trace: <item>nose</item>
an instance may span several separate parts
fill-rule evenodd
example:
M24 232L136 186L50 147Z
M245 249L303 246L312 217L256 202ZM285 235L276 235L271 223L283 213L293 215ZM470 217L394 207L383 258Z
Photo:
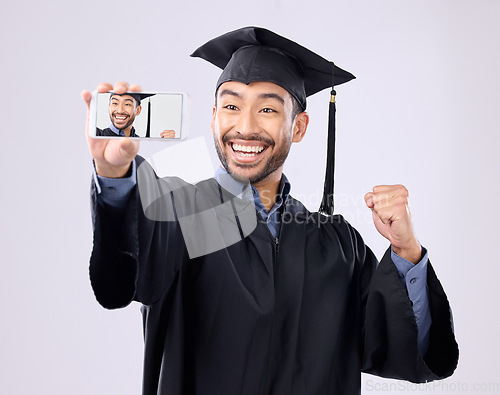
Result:
M236 125L236 131L242 135L247 136L260 133L260 129L258 121L255 115L252 111L246 110L242 110L239 115Z

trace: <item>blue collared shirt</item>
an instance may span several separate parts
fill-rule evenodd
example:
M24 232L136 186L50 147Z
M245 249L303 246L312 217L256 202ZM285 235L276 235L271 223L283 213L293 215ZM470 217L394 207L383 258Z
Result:
M427 273L428 253L423 247L423 258L416 264L412 263L394 253L391 247L391 257L402 285L406 289L411 302L418 328L418 343L420 352L423 356L428 348L430 327L432 322L429 307L427 283ZM255 187L238 181L231 177L221 166L216 172L215 178L222 187L234 195L247 200L253 199L256 208L262 218L266 223L272 235L277 239L281 222L280 213L280 208L287 199L291 189L291 184L283 173L279 191L275 203L269 212L265 208ZM109 205L119 208L125 208L129 196L136 183L136 163L134 159L130 177L114 179L98 176L94 169L94 178L97 190L103 202Z
M110 130L114 133L120 136L125 137L125 133L124 130L119 129L114 126L114 124L111 124L109 127ZM135 134L135 129L132 127L130 136L134 136Z
M289 194L291 187L290 183L284 174L283 174L279 189L275 202L270 211L267 210L262 202L257 188L252 185L240 182L234 179L220 166L215 173L215 178L222 187L233 194L247 200L253 199L255 207L262 219L266 224L274 238L278 238L281 221L280 214L280 210L283 204L286 200ZM239 191L241 191L244 190L246 195L242 195ZM251 196L250 194L248 188L249 186L251 190Z

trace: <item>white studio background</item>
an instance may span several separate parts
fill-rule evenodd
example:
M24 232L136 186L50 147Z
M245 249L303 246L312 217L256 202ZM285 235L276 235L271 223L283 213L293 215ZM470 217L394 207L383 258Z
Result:
M0 76L3 93L0 97L3 173L0 224L1 267L0 390L2 394L100 395L140 393L142 369L142 331L139 307L136 303L120 311L106 311L96 303L88 279L88 263L92 242L88 189L91 178L91 163L84 136L85 108L79 94L82 89L93 90L99 82L124 80L139 84L146 90L187 92L191 97L189 138L205 136L215 166L209 127L214 90L219 71L209 63L188 57L203 42L227 31L249 25L265 26L306 46L354 73L358 79L337 88L338 137L336 171L337 208L355 225L379 257L388 245L374 229L362 197L375 184L404 183L410 191L416 229L446 290L454 310L456 333L462 355L455 375L436 387L388 387L396 382L363 375L362 393L462 392L467 393L498 393L498 283L500 268L497 252L500 218L497 201L500 194L498 155L499 150L500 68L500 3L496 0L405 0L313 1L257 0L249 2L98 1L66 2L61 0L2 2L0 17L1 49ZM309 99L310 127L304 142L294 145L285 170L293 185L292 193L312 209L317 209L324 175L328 90ZM142 143L141 154L149 156L167 147L164 142ZM196 152L178 166L199 167Z

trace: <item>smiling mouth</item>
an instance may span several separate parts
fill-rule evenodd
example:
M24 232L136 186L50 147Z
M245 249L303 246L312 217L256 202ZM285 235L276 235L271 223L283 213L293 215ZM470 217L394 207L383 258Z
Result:
M244 145L233 143L231 145L233 151L238 155L244 157L255 157L262 153L262 152L266 150L267 146L257 145Z
M114 115L114 119L119 122L123 122L127 120L128 116L122 115Z

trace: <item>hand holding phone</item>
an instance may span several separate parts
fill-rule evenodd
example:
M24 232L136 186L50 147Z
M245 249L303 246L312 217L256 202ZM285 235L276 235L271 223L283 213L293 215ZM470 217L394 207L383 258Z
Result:
M122 139L98 139L90 137L89 131L91 114L90 108L91 100L91 93L85 90L80 94L87 106L87 121L86 130L87 140L91 156L93 157L97 173L103 177L112 178L120 178L126 175L130 167L132 161L137 154L139 147L139 141L134 139L120 138ZM134 92L142 91L140 87L136 85L130 85L125 82L118 82L113 86L108 83L103 83L99 84L95 91L103 93L112 90L117 93Z
M163 92L145 92L137 85L129 85L124 82L118 82L114 87L109 84L100 84L91 95L87 90L81 93L88 107L87 129L88 142L99 175L111 174L115 177L122 177L128 170L130 163L137 153L138 149L138 142L131 143L126 141L142 138L150 140L177 141L185 138L187 134L187 119L188 97L183 93ZM103 140L107 143L99 143L91 140ZM130 137L123 142L121 137ZM117 140L122 142L114 143L109 140ZM120 158L124 159L123 166ZM111 151L107 151L108 144ZM133 158L129 159L129 153ZM116 164L120 168L115 168Z

